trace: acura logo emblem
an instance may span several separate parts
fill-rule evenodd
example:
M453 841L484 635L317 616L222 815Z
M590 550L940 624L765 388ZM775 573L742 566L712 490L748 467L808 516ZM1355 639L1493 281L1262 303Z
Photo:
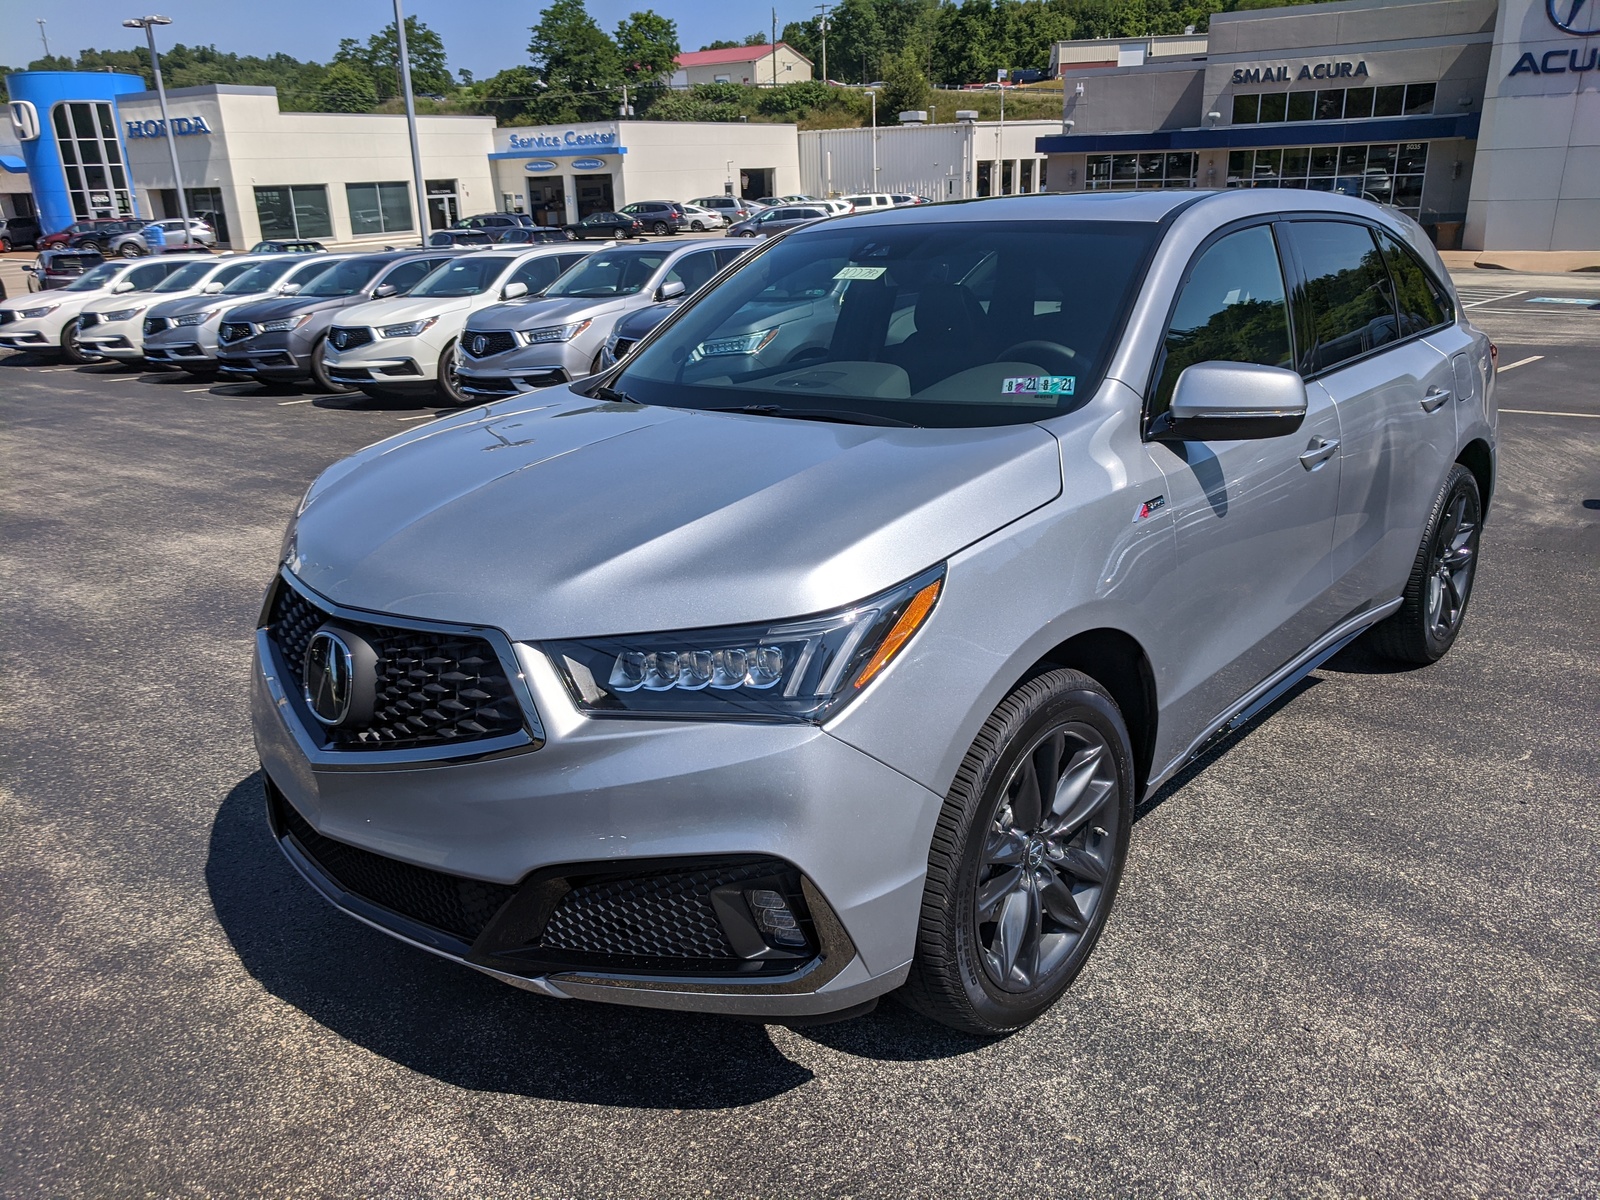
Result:
M1563 31L1576 36L1585 37L1600 33L1600 4L1593 0L1546 0L1547 13L1552 23Z
M472 349L474 354L481 356L484 352L487 345L487 339L480 335L473 338Z
M305 653L303 669L304 698L313 716L324 725L337 726L349 716L353 691L354 663L351 648L339 634L323 628L314 634Z

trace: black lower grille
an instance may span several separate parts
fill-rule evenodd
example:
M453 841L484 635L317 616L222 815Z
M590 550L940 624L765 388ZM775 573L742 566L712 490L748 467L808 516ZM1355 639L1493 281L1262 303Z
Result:
M468 355L475 357L485 357L501 353L514 348L518 342L510 331L476 332L468 330L461 338L461 344Z
M223 322L219 327L218 337L220 343L230 343L248 338L251 334L251 324L242 322Z
M93 327L99 324L101 318L99 313L91 312L81 314L78 320L78 324L80 329Z
M469 879L397 861L326 837L318 833L274 788L271 792L280 828L291 834L318 867L348 892L414 921L455 936L470 944L517 889L512 886Z
M619 361L627 355L638 339L625 339L619 338L614 345L613 352L614 358Z
M329 747L342 750L394 750L453 744L503 736L523 729L524 715L494 648L483 638L466 634L430 632L334 618L280 579L268 612L267 632L287 668L289 691L297 688L308 645L317 629L329 621L368 643L376 653L376 701L370 722L338 725L326 730Z
M557 904L536 946L540 953L600 965L639 969L700 969L744 965L726 936L711 900L712 890L753 880L784 880L783 889L811 944L816 944L799 895L798 876L790 865L771 859L752 859L579 883Z
M329 333L327 341L337 349L342 351L370 343L375 340L371 329L354 327L335 327Z
M0 309L0 326L9 323L17 319L17 315L15 311L10 309Z
M144 318L143 327L143 335L148 336L160 332L168 328L172 323L169 318L162 317Z

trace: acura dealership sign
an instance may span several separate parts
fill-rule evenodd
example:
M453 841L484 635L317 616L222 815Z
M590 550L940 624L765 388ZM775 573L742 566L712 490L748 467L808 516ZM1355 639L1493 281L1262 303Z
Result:
M1576 47L1563 46L1539 52L1524 51L1508 73L1508 78L1524 74L1540 75L1579 74L1596 70L1600 65L1600 47ZM1545 0L1545 11L1551 25L1563 33L1585 39L1600 34L1600 0Z
M1593 0L1546 0L1546 9L1551 23L1564 32L1581 38L1600 34L1600 4Z

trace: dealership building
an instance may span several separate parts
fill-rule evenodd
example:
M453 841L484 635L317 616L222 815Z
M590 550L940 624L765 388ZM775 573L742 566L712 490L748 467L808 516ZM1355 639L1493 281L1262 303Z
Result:
M1039 138L1052 191L1266 186L1347 192L1395 206L1420 221L1442 248L1517 250L1593 250L1600 243L1600 3L1573 0L1344 0L1336 3L1213 14L1207 35L1060 44L1053 55L1065 91L1062 130Z

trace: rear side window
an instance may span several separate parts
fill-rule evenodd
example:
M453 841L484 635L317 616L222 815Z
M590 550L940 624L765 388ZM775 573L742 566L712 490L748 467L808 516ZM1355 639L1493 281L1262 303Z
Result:
M1295 246L1305 276L1308 303L1315 321L1315 338L1310 371L1323 372L1398 340L1399 334L1388 270L1369 227L1347 222L1305 221L1292 223Z
M178 268L165 262L155 264L146 264L133 268L127 275L128 282L132 283L134 291L152 288L175 271Z
M1453 318L1453 307L1445 290L1430 274L1412 251L1381 230L1379 237L1395 290L1401 336L1406 337L1445 325Z
M1167 333L1151 411L1152 418L1167 411L1178 376L1188 367L1201 362L1222 361L1284 367L1293 365L1285 284L1272 228L1263 225L1228 234L1206 249L1194 263L1181 290Z

